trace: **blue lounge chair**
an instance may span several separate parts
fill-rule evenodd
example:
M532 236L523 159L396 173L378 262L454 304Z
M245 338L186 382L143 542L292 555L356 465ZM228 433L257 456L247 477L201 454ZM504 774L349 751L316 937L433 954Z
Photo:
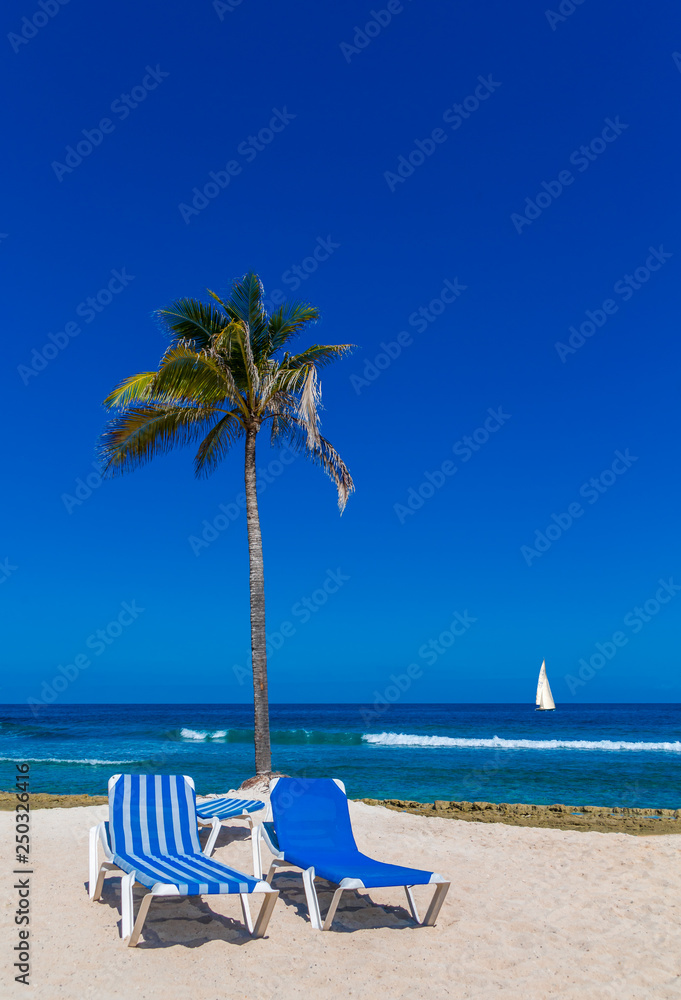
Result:
M194 784L190 777L177 775L119 775L112 776L109 782L109 823L101 823L90 831L90 896L94 901L100 898L105 876L109 872L119 870L125 873L121 881L122 937L127 938L129 948L137 945L151 900L155 896L175 896L213 894L239 894L245 923L253 937L263 937L278 895L269 884L208 858L199 843ZM260 891L265 897L255 923L251 919L247 896ZM136 921L133 909L133 886L136 881L151 890L143 897ZM107 858L93 882L93 873L96 869L98 841L102 844Z
M313 779L276 778L270 783L271 803L273 821L258 825L254 838L264 839L274 857L266 878L270 884L277 868L292 867L301 869L311 923L316 930L330 930L342 894L345 890L404 886L412 917L421 924L411 889L415 885L435 884L435 891L422 924L426 926L434 925L450 885L439 874L376 861L359 851L353 835L344 785L339 779ZM337 885L328 912L322 922L314 878L321 877Z

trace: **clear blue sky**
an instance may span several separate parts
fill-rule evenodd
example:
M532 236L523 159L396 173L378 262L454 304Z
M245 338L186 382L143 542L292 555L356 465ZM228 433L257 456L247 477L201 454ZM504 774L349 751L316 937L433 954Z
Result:
M529 701L544 656L557 701L679 701L680 552L679 547L679 142L681 15L674 9L587 0L561 19L546 16L546 1L376 4L366 3L158 2L106 5L8 0L3 15L5 194L0 224L5 316L2 597L3 702L34 697L78 656L89 662L59 695L59 701L250 701L246 518L233 504L243 485L238 454L209 481L194 481L190 452L180 452L115 482L85 486L105 416L100 401L123 376L155 366L165 344L152 312L179 296L227 290L232 278L254 268L267 289L314 302L323 314L314 339L360 346L324 378L324 431L344 455L358 488L340 519L332 484L303 460L271 467L260 504L264 532L272 701L370 701L413 662L423 669L403 697L412 701ZM593 655L601 656L579 687L566 681ZM261 445L260 468L279 459Z

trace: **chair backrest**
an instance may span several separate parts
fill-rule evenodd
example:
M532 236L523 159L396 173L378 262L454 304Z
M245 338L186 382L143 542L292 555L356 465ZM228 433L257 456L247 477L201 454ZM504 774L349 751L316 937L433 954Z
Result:
M183 775L118 775L109 785L109 818L113 853L140 855L174 855L200 852L195 793L192 781Z
M333 779L279 778L271 791L272 814L279 846L284 853L329 851L338 853L357 850L351 825L346 794Z

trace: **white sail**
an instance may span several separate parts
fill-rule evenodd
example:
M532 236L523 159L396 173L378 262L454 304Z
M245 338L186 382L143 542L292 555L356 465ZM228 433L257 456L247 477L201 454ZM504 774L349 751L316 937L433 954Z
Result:
M541 710L551 710L555 709L555 703L553 699L545 667L545 661L543 661L540 670L538 681L536 696L536 706Z

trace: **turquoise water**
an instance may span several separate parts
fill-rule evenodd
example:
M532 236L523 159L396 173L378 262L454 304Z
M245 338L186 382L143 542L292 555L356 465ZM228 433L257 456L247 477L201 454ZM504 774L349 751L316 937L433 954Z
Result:
M472 800L681 808L681 705L600 705L559 707L555 712L539 713L530 705L396 705L381 714L358 705L278 705L271 708L273 767L291 775L342 777L351 797ZM50 706L35 716L26 706L0 706L0 789L12 788L15 760L30 760L32 791L105 794L108 776L119 771L181 773L193 775L199 792L225 791L253 774L252 708L246 705L164 705Z

